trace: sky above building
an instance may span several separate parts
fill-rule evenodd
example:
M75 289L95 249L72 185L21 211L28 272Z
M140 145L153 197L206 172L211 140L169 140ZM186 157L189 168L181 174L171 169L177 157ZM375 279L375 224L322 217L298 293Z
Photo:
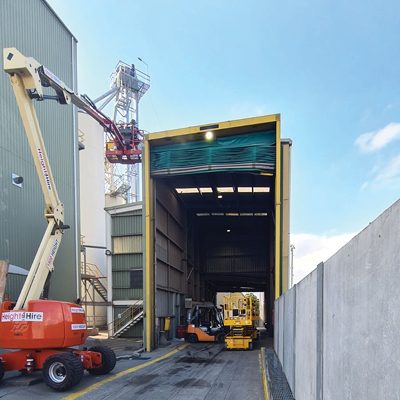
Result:
M325 260L398 198L400 178L400 49L399 43L400 2L389 0L385 2L363 0L343 1L298 0L274 1L205 0L197 2L188 1L70 0L49 0L50 4L78 39L78 90L94 98L108 90L110 75L119 59L132 64L151 75L151 88L141 101L139 122L142 129L155 131L264 114L282 113L282 136L293 139L291 226L296 281L321 261Z

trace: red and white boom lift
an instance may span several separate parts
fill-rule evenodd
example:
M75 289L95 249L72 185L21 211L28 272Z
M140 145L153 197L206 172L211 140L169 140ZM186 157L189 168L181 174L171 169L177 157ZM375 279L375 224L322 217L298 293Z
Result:
M6 371L20 370L28 374L36 370L42 370L45 384L58 391L64 391L79 383L85 370L94 375L106 374L114 368L116 361L115 353L107 347L94 347L88 350L80 350L76 348L84 344L87 336L86 318L83 308L77 304L59 301L41 299L48 275L54 270L54 262L64 231L68 227L64 222L64 207L59 198L33 102L51 98L62 104L74 104L91 116L102 125L112 145L107 146L106 156L110 162L133 164L141 162L141 132L134 126L123 132L86 97L74 93L57 77L33 58L26 57L14 48L5 48L4 53L4 69L9 75L44 197L47 227L22 290L16 303L4 300L0 305L1 318L0 325L0 348L14 350L0 355L0 380ZM43 93L43 87L49 87L55 90L55 95L49 97Z

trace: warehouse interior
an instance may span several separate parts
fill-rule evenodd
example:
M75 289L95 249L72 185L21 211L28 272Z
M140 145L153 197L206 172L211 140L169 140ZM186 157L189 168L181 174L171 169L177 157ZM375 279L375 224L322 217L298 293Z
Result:
M155 179L156 201L157 205L156 218L160 223L156 225L156 257L157 261L156 278L158 293L158 317L166 316L175 310L160 310L160 301L166 308L169 301L162 301L159 291L177 291L183 293L183 298L190 298L194 301L215 303L217 292L264 292L266 301L264 312L268 323L272 323L272 303L274 288L274 274L275 266L274 181L273 177L249 172L237 172L233 173L207 173L158 178ZM181 313L185 310L181 305ZM159 217L167 214L166 218Z

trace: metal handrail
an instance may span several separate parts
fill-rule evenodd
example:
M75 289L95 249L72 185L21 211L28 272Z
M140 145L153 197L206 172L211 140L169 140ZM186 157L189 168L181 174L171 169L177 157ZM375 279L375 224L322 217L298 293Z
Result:
M143 305L142 300L139 300L127 308L120 316L120 317L115 319L115 320L108 324L109 328L111 327L114 335L117 332L136 317L143 309Z
M81 262L81 273L83 274L90 275L99 279L107 277L103 276L101 271L96 264L88 263L86 261L86 270L85 267L85 263L83 262Z

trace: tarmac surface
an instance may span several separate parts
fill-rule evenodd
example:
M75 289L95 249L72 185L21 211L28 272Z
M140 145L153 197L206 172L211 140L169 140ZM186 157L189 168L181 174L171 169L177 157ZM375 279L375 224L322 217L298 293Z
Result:
M264 398L262 370L260 366L260 347L266 345L265 341L258 342L253 351L226 351L221 344L208 344L204 343L186 344L177 341L166 347L158 349L151 353L142 353L141 358L137 358L137 352L124 350L137 348L138 344L129 344L129 340L123 339L127 342L121 343L115 340L116 352L120 359L112 373L102 377L92 376L86 373L80 383L69 391L61 393L54 392L42 382L29 386L11 384L5 378L0 385L0 399L11 400L28 399L32 400L41 399L92 400L96 399L109 400L113 399L124 400L132 399L139 400L165 400L169 399L180 400L216 400L220 399L241 400L259 400ZM129 354L134 354L133 359L125 359ZM41 373L37 371L36 376L40 382Z

